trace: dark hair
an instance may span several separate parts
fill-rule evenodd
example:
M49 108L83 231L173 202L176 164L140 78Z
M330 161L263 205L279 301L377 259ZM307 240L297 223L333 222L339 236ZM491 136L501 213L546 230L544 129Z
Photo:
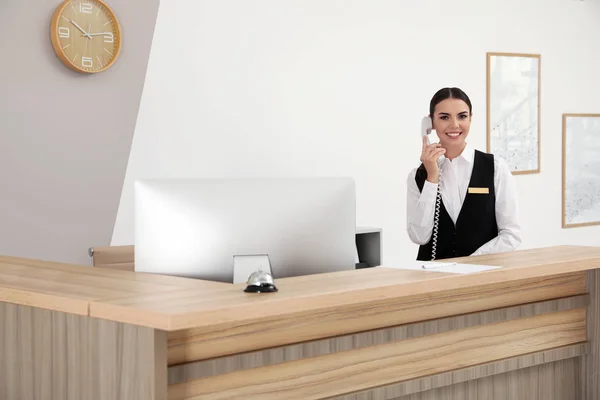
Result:
M435 93L430 102L430 115L432 119L434 115L435 106L444 100L451 98L459 99L464 101L468 105L469 109L469 113L472 114L472 106L471 102L469 98L465 92L459 88L455 87L447 87L439 90Z

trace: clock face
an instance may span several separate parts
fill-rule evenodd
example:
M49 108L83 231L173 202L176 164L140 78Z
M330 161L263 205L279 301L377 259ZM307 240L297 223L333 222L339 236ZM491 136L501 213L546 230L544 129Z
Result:
M116 60L119 54L122 42L120 26L114 12L102 0L65 0L56 10L52 19L51 28L51 37L54 50L63 63L73 70L84 73L96 73L108 69Z

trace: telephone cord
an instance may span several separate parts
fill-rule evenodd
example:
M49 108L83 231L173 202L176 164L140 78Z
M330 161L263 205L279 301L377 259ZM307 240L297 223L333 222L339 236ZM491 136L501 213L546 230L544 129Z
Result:
M441 201L441 187L442 179L441 168L440 170L438 180L438 184L437 188L435 209L434 218L433 234L432 249L432 261L436 259L437 242L438 232L439 220Z

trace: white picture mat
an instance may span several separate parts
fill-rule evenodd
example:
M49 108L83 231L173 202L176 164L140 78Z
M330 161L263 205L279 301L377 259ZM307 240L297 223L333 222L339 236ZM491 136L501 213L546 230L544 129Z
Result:
M540 100L539 96L540 66L540 57L536 55L502 55L502 53L488 53L488 151L506 160L511 171L519 173L533 173L540 171L539 134Z
M563 227L571 227L600 224L600 115L588 114L564 114L563 119Z

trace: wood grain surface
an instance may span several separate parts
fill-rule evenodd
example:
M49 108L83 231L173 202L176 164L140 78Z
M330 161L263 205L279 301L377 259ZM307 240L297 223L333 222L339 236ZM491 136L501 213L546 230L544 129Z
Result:
M600 270L587 271L587 290L589 293L590 302L587 309L587 339L590 346L590 350L584 357L581 364L581 400L595 400L600 399L600 307Z
M94 267L116 269L120 270L135 271L135 251L133 245L126 245L124 246L105 246L95 247L93 250L93 255L92 260Z
M600 247L560 246L461 259L457 262L496 265L504 268L479 273L463 275L382 267L275 280L280 292L263 295L243 293L244 286L11 257L0 257L0 378L0 399L164 400L169 399L293 398L310 399L334 398L355 399L432 399L453 390L453 399L476 393L490 399L510 399L516 385L532 399L570 399L595 400L600 392L597 372L600 368L599 321ZM521 387L526 383L539 385L537 391ZM503 379L512 379L508 389L502 386ZM172 380L167 394L167 377Z
M493 292L506 287L560 278L562 274L576 273L600 267L600 247L560 246L550 248L535 249L458 259L463 262L504 266L500 269L467 275L445 274L422 271L409 271L391 268L375 268L281 279L276 281L280 292L267 294L250 294L242 292L244 286L166 276L87 267L8 257L0 257L0 301L58 310L171 331L197 328L206 333L227 329L239 329L262 320L287 325L292 321L302 326L307 315L325 315L333 322L337 314L340 325L344 321L339 315L365 315L365 324L349 322L335 334L349 333L348 328L354 331L377 328L381 322L372 310L386 313L397 306L401 308L435 297L437 301L459 298L478 293ZM529 294L522 291L519 295L525 300ZM389 321L394 325L401 321ZM570 291L568 295L580 294ZM474 311L467 308L461 312Z
M366 303L350 304L343 308L336 306L315 310L311 307L305 310L288 303L285 314L257 320L234 324L223 323L214 325L209 328L199 328L169 333L169 364L175 364L212 358L300 342L399 325L521 304L537 302L549 299L567 297L585 293L585 272L579 272L550 278L525 280L517 282L503 283L430 294L405 297L399 300L393 298ZM317 305L307 300L301 304Z
M278 364L282 363L377 345L391 343L396 341L414 338L487 324L527 317L548 313L588 307L589 295L580 295L571 297L490 310L425 321L393 327L346 335L254 351L189 363L174 365L170 365L168 384L176 384L191 380L228 373L240 370ZM169 359L173 359L172 348L169 346Z
M562 246L554 248L527 250L490 256L469 257L465 262L507 266L501 269L466 275L439 274L435 272L411 271L383 267L281 279L276 282L280 292L259 295L243 293L243 285L232 285L230 289L217 292L201 292L191 289L157 295L143 295L113 300L90 302L90 315L97 317L149 326L170 331L197 328L221 330L226 327L240 326L262 320L290 319L302 324L304 315L343 313L354 314L359 309L370 309L378 305L407 303L434 296L449 298L464 292L476 293L526 282L540 281L561 275L600 267L600 248L571 246ZM359 329L371 329L376 327L367 325ZM527 296L523 290L520 295Z
M552 363L544 364L525 369L519 370L475 380L468 381L454 385L394 398L387 397L385 398L361 397L360 400L474 400L581 400L577 384L579 377L579 364L578 359L568 359Z
M434 375L345 395L332 397L327 400L468 400L579 400L580 389L578 383L580 375L580 358L585 355L589 348L588 344L576 344L549 350L532 353Z
M5 400L167 400L167 371L166 332L72 314L0 302L0 399Z
M405 340L270 366L239 371L169 386L169 400L193 399L212 400L259 397L265 400L272 400L296 398L305 400L320 399L363 390L375 387L516 356L586 341L586 309L576 309L451 331L423 337Z

